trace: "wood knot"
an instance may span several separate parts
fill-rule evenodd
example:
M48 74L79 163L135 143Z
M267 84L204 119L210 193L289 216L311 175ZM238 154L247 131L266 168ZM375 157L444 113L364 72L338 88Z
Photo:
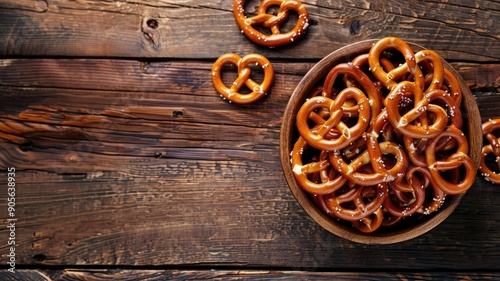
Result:
M181 118L183 116L183 112L181 111L173 111L172 116L175 118Z
M153 19L150 19L146 21L147 26L153 29L154 29L158 28L158 24L159 25L157 20Z
M36 12L38 12L43 13L47 11L49 6L48 2L45 0L37 0L35 4L35 8Z
M361 23L357 20L353 20L355 21L352 21L349 27L349 32L351 35L355 35L359 34L361 26Z
M157 20L155 19L145 19L143 22L141 29L142 33L143 33L145 38L154 49L158 49L160 46L160 34L158 30L159 24Z
M36 254L33 256L33 260L38 263L44 262L47 258L46 255L42 254Z

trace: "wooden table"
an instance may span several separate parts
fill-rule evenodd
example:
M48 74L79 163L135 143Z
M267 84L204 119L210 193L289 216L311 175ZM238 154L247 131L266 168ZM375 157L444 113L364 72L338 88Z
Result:
M316 62L338 48L360 40L396 36L436 51L459 71L474 93L484 121L500 115L500 3L496 1L339 1L303 0L310 15L310 25L305 37L285 47L271 49L257 46L240 33L232 14L232 1L180 1L0 0L0 199L2 227L0 231L1 280L134 280L193 279L256 280L279 279L411 279L500 278L500 188L487 182L478 174L476 181L454 213L443 223L426 234L410 241L392 245L363 245L341 239L322 229L307 216L293 197L284 178L279 160L279 134L283 111L297 83ZM222 100L211 85L211 68L214 61L225 52L263 54L273 63L276 73L273 89L263 100L247 106L231 104ZM15 169L15 274L9 273L10 236L7 195L8 169ZM247 14L256 13L257 1L247 4Z

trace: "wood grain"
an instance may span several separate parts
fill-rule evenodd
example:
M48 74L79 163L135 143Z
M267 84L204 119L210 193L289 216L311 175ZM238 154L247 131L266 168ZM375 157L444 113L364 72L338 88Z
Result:
M0 271L0 276L6 281L16 280L31 281L61 281L84 280L90 281L99 280L114 280L131 281L146 280L150 281L157 280L261 280L348 280L392 280L397 281L414 280L492 280L496 278L500 278L500 274L496 272L468 273L432 272L427 273L415 272L395 272L391 273L381 272L318 272L263 270L147 270L98 270L100 269L90 270L68 269L63 271L47 270L49 271L31 270L21 270L15 275Z
M446 59L454 60L490 62L500 59L499 30L495 23L500 21L500 4L495 1L448 1L444 2L422 1L341 1L316 0L304 1L310 15L310 26L304 38L284 48L269 49L255 45L239 32L232 13L232 0L226 0L200 4L196 1L154 1L95 1L91 0L71 1L55 0L19 1L7 0L0 4L0 56L14 56L131 57L213 59L227 52L244 53L259 52L271 59L277 58L286 59L298 58L313 59L321 58L338 48L357 41L392 36L396 36L434 50ZM256 14L257 1L247 1L247 15Z
M288 190L279 161L278 137L283 110L295 86L312 63L280 62L275 64L276 80L272 90L264 99L250 106L240 106L224 102L214 91L209 78L211 63L200 61L155 61L146 63L132 60L102 59L5 59L0 62L1 107L0 130L15 139L4 138L0 143L0 168L14 166L19 171L16 175L19 220L17 232L19 244L16 249L19 264L31 265L104 266L215 266L292 268L296 270L319 270L326 268L392 270L414 268L461 270L499 269L495 258L500 237L498 205L499 190L479 177L455 212L441 225L422 237L400 244L388 246L368 246L350 243L323 230L306 215ZM493 75L474 92L481 110L498 103L498 85ZM4 256L8 249L2 244L0 251ZM471 83L478 84L474 80L483 76L474 74ZM437 250L446 252L446 257L435 254ZM0 229L0 236L6 236L6 229ZM470 73L480 73L485 65ZM2 197L0 204L7 204Z
M232 16L232 0L212 1L77 0L2 0L0 6L0 192L5 193L7 167L16 167L16 264L19 272L15 275L0 269L0 280L154 280L177 279L256 280L333 280L383 279L388 280L499 279L500 209L500 189L479 177L454 213L447 220L424 236L396 245L360 245L334 236L314 223L294 199L285 181L279 160L279 132L284 109L296 85L313 65L332 51L353 42L392 35L435 50L459 71L474 94L484 120L497 117L500 106L500 29L500 3L492 0L409 1L321 0L304 1L310 15L310 26L305 37L287 47L270 49L256 46L240 33ZM210 80L212 63L224 52L246 53L255 52L268 56L276 71L276 80L269 95L255 104L244 106L226 103L217 95ZM5 242L9 230L4 227L0 229L0 259L3 263L9 250ZM256 13L257 1L251 0L246 7L249 15ZM6 196L0 196L0 206L7 206ZM0 218L6 218L6 209L1 207ZM224 80L232 82L230 74Z

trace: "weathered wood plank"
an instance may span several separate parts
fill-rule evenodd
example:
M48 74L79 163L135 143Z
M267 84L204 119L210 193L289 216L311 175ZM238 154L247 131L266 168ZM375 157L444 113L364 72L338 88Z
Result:
M61 265L136 265L140 266L177 265L275 267L303 269L332 268L404 269L409 268L429 269L470 270L498 269L499 237L498 206L499 190L479 179L455 213L445 222L424 236L401 244L385 246L370 246L354 244L340 239L321 229L308 218L294 200L280 176L280 170L268 170L261 180L243 171L253 164L213 162L214 170L204 169L209 165L180 161L175 165L166 165L162 170L154 167L116 173L98 172L76 175L59 175L37 172L19 172L19 216L17 237L20 241L17 250L18 264Z
M496 272L467 273L435 272L426 273L420 272L396 272L392 273L380 272L318 272L292 271L243 270L115 270L67 269L63 271L47 270L48 271L33 270L20 270L15 275L0 271L0 276L2 280L9 281L21 280L26 281L61 281L84 280L90 281L107 280L114 280L131 281L146 280L150 281L159 280L261 280L342 280L348 281L353 280L392 280L396 281L411 280L494 280L500 278L500 274Z
M274 49L262 48L250 42L239 32L232 13L232 0L226 0L200 4L196 1L102 1L86 0L78 1L44 0L30 1L26 0L16 1L8 0L0 4L0 56L83 56L198 58L213 59L226 52L246 53L259 52L270 58L290 59L294 58L313 59L321 58L340 47L356 41L391 36L397 36L437 51L447 59L471 61L498 61L500 57L500 33L495 23L500 21L500 4L495 1L449 1L443 2L421 1L332 1L316 0L304 1L310 15L310 25L306 36L291 46ZM257 1L247 1L248 16L256 13Z
M210 62L159 61L145 64L130 60L59 60L2 60L0 73L1 131L18 138L0 141L0 166L3 171L10 166L16 167L17 201L17 263L27 265L93 265L160 266L165 265L279 267L310 270L326 268L357 269L434 269L467 270L498 269L500 230L498 202L500 190L478 177L476 183L452 216L441 225L422 237L398 245L370 246L349 243L319 228L301 209L287 188L279 161L278 137L282 113L294 86L308 69L308 64L276 63L276 80L270 95L250 106L240 106L224 102L214 93L210 80ZM484 118L490 118L498 112L486 110L492 106L498 108L499 94L495 77L476 83L482 75L473 74L470 81L482 86L476 88L475 93ZM0 249L3 258L8 250L3 243ZM7 229L0 229L0 236L5 237ZM1 198L0 205L6 206L5 198ZM7 182L3 172L0 181Z
M20 169L34 169L43 165L47 171L63 173L100 169L108 171L117 169L112 157L122 157L124 166L135 162L136 157L143 157L149 160L143 164L148 166L155 158L228 161L246 159L269 163L269 157L257 156L254 149L276 150L282 112L295 86L311 65L295 63L275 63L277 75L273 88L265 99L249 106L239 106L225 102L216 94L210 79L211 63L165 62L140 63L136 61L122 60L7 59L0 61L0 85L4 85L0 99L3 105L0 125L2 137L11 141L1 159L4 167L9 163ZM468 83L477 87L474 91L482 109L484 118L495 117L495 105L499 103L497 87L500 68L496 65L468 65L459 69L467 75ZM100 163L99 167L92 165L92 161ZM481 92L487 88L492 92ZM56 153L47 153L50 149Z
M213 96L214 90L211 83L211 77L209 72L215 60L206 62L169 60L150 60L146 59L134 60L86 59L0 59L0 85L20 87L45 87L87 90L97 90L168 93L189 94L195 94L201 96ZM472 89L480 87L500 87L500 63L487 64L456 62L451 63ZM286 91L292 90L298 82L317 61L307 62L294 62L272 61L275 71L285 76L287 80L275 82L287 85ZM96 80L101 82L96 84Z

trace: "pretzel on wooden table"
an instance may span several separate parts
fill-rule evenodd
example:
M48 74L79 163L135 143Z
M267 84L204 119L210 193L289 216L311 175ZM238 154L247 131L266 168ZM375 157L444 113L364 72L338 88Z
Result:
M308 13L305 7L300 1L292 0L263 0L259 6L257 15L252 17L246 17L244 7L246 0L233 0L233 13L236 21L242 33L252 41L257 44L268 47L273 47L285 45L293 42L303 35L306 31L309 24L309 18ZM292 30L282 33L280 29L280 24L284 22L288 17L290 11L295 11L298 15L297 23ZM269 8L275 6L280 6L276 15L267 13ZM261 26L270 30L270 34L264 34L253 26Z
M464 134L458 129L452 126L448 126L438 137L432 139L427 143L425 151L427 165L434 182L436 186L448 194L452 194L453 195L463 193L471 187L475 179L476 173L476 169L472 160L468 155L468 143ZM456 147L451 155L445 155L443 159L438 159L438 150L435 149L442 138L450 138L450 137L455 139ZM465 167L463 180L457 183L448 180L443 177L442 172L460 168L461 167Z
M226 53L217 59L212 68L212 82L217 92L225 99L240 104L248 104L258 100L268 93L274 80L274 70L270 62L263 56L259 54L248 54L242 57L232 53ZM221 74L223 66L227 64L237 66L238 76L229 88L223 83ZM262 83L258 83L251 79L251 75L252 71L250 67L251 64L260 65L264 72L264 77ZM246 85L252 92L248 94L244 94L240 93L240 89Z
M500 138L498 138L493 134L496 130L500 130L500 117L495 119L491 119L487 121L482 124L482 132L485 138L489 143L489 144L483 146L482 151L481 158L481 162L479 168L481 172L483 177L487 180L495 184L500 184ZM489 154L495 156L495 162L498 167L497 172L491 170L488 166L486 162L486 158Z

